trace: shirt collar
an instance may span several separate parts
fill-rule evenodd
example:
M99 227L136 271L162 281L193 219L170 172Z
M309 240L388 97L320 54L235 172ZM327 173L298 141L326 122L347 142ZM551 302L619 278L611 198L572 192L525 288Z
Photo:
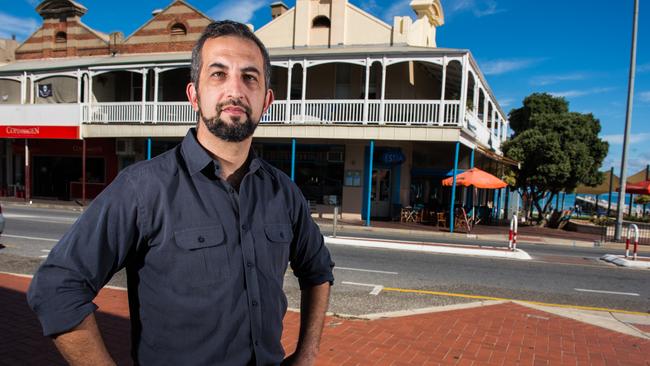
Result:
M184 159L188 167L190 175L194 175L204 169L208 164L213 163L218 170L219 165L218 161L212 159L212 158L205 149L201 146L196 137L196 129L191 127L182 142L181 147ZM266 172L270 177L275 178L270 169L262 161L251 146L249 153L249 159L250 163L249 168L249 173L254 173L260 171Z

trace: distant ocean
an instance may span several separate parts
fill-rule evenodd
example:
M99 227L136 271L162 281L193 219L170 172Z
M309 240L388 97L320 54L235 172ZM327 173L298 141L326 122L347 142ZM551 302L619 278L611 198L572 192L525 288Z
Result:
M564 201L564 206L562 206L562 196L564 195L560 194L559 201L559 206L560 208L564 207L564 209L568 209L575 206L576 194L572 193L573 194L566 194ZM612 207L615 209L618 202L618 196L619 196L618 192L613 192L611 197ZM597 199L607 201L608 199L608 194L603 194L599 195ZM625 195L625 204L629 206L630 200L630 195ZM579 196L596 198L596 195L579 194ZM556 207L555 200L552 203L553 207ZM633 204L633 209L638 205Z

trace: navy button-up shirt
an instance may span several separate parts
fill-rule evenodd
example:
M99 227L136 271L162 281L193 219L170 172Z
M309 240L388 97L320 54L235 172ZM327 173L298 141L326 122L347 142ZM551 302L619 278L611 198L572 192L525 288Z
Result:
M287 302L283 289L283 278L289 262L302 288L333 281L331 258L318 228L311 218L309 207L299 189L286 175L255 156L249 157L248 170L237 190L219 177L219 166L199 144L193 128L177 147L151 160L138 163L125 169L94 201L55 247L35 275L28 293L28 301L40 319L46 336L71 330L98 307L91 302L115 272L126 266L133 341L133 356L137 363L149 365L217 365L278 365L285 356L280 342Z

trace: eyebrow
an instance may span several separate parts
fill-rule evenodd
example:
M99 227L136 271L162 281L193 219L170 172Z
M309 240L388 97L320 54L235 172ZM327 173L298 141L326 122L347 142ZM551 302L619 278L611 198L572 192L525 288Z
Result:
M248 67L243 67L240 71L243 73L247 72L252 73L254 73L258 75L261 75L261 73L257 67L253 66L246 66ZM219 62L214 62L207 67L209 68L214 68L229 69L229 67Z

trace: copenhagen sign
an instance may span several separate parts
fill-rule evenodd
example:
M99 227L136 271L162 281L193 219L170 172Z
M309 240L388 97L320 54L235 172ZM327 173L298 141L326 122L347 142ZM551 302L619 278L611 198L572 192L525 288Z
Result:
M47 139L79 139L79 127L75 126L3 126L0 130L0 138L24 138Z

